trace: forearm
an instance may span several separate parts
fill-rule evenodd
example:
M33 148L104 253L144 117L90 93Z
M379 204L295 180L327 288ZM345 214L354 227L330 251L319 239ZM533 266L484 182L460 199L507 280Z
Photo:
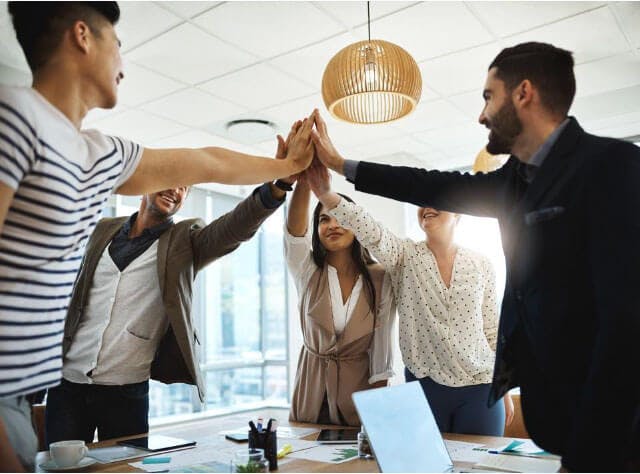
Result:
M213 182L225 184L260 184L293 174L299 171L292 160L277 160L265 157L249 155L218 147L209 147L198 149L145 149L138 167L133 175L116 191L120 194L139 195L171 188L207 182Z
M287 228L290 234L294 236L304 236L307 230L309 218L309 213L310 189L307 183L303 181L297 181L288 210L287 224Z

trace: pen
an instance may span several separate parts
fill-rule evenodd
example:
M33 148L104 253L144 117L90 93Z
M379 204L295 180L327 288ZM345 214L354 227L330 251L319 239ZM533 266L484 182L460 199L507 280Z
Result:
M261 417L260 416L257 420L257 428L258 432L262 432L262 428L263 418Z
M255 425L251 419L249 422L249 424L250 428L253 433L256 434L258 433L258 431Z
M271 429L272 423L274 420L273 418L269 418L266 429L267 432L273 431Z
M273 419L273 422L271 424L270 431L272 432L276 432L278 425L278 421L277 419Z

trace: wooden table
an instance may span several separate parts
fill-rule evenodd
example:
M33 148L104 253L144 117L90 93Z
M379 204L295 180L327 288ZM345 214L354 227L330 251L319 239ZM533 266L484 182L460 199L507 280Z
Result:
M187 422L183 424L150 430L152 434L160 434L199 441L200 439L209 438L221 431L236 429L247 425L248 420L263 417L264 419L277 418L282 426L307 427L333 427L328 425L314 425L298 423L287 423L288 411L284 409L266 409L258 411L249 411L230 415ZM291 459L286 463L280 466L277 472L379 472L375 461L358 459L339 464L324 463L299 459ZM144 458L135 458L107 464L97 463L87 467L83 472L143 472L128 464ZM453 434L444 434L445 439L478 443L493 447L504 446L510 439L498 437ZM37 472L45 472L37 466L50 459L48 450L38 453L36 460ZM89 448L110 446L115 444L118 439L89 444ZM220 443L237 446L240 450L243 446L225 439L220 435ZM472 466L468 463L456 463L455 467L466 469ZM314 440L317 434L313 434L303 439ZM203 445L192 449L206 449ZM161 465L156 465L158 470L162 469Z

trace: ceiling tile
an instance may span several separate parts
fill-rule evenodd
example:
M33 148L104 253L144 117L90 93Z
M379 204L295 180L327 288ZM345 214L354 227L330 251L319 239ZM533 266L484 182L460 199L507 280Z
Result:
M215 7L222 3L218 1L161 1L156 3L163 8L167 9L184 19L189 19Z
M487 143L488 132L485 127L477 123L470 122L466 122L458 125L442 127L428 131L414 134L417 139L446 152L464 147L471 147L477 151Z
M322 78L326 67L331 58L347 45L357 42L354 36L349 33L345 33L318 43L279 57L270 60L270 63L276 66L283 71L305 81L320 90Z
M142 110L148 111L156 114L192 127L201 127L216 122L231 118L246 111L245 109L239 106L212 96L207 93L193 88L177 92L158 100L142 106Z
M313 112L314 108L318 108L325 118L329 115L325 107L322 98L318 93L304 98L298 99L276 106L265 109L262 112L276 119L279 125L288 131L293 123L308 116Z
M617 54L629 50L629 45L619 28L613 15L607 7L602 7L595 10L523 33L509 38L508 46L529 41L547 42L559 47L573 51L576 64Z
M354 152L358 154L354 158L361 160L365 160L370 161L376 157L385 156L401 153L415 156L425 154L434 151L433 147L423 142L417 140L409 136L405 135L385 140L375 141L354 147Z
M586 11L605 3L603 2L540 1L502 1L500 2L469 2L468 5L492 32L501 37L507 36L540 26Z
M371 28L371 37L388 41L396 44L407 50L417 62L490 42L493 38L462 2L423 2L379 20L372 21ZM367 38L366 26L358 28L355 32L356 37ZM464 34L452 34L452 32L464 32Z
M128 59L167 76L192 84L196 84L241 68L255 62L255 58L215 38L190 24L183 24L130 52L126 55Z
M636 122L597 129L596 133L599 135L611 137L616 138L626 138L640 135L640 121L636 121ZM636 142L638 141L636 138Z
M397 129L391 124L387 123L383 124L372 124L368 125L347 123L342 121L337 120L325 113L324 118L327 124L328 131L333 143L340 149L353 148L359 146L363 146L389 139L395 138L401 136L402 132Z
M200 88L222 98L226 98L245 107L250 110L258 110L294 99L312 94L315 90L296 79L292 78L273 67L263 63L235 72L202 84Z
M575 71L578 96L587 96L613 90L621 89L635 85L640 83L640 56L630 53L617 56L579 65L575 67Z
M614 13L621 24L624 31L634 47L640 48L640 28L637 26L640 25L640 2L634 1L627 1L625 2L613 2L609 4L609 8L613 9Z
M255 154L256 150L254 148L246 146L200 130L189 130L189 131L155 141L151 146L162 148L192 148L215 147L220 147L244 153Z
M118 97L119 103L131 106L135 106L174 92L187 86L181 83L151 71L132 62L128 61L124 65L125 76L119 87Z
M285 1L280 2L266 1L264 2L227 2L211 11L197 17L194 21L211 33L244 49L265 58L278 55L331 36L343 31L343 27L310 3Z
M327 12L343 24L349 27L359 26L367 23L367 4L363 1L320 1L313 3L323 10ZM374 20L380 17L405 8L417 2L387 1L375 1L370 3L370 9L371 19Z
M471 119L476 123L484 106L484 101L482 97L482 89L484 82L478 87L477 91L474 91L449 97L448 100L452 103Z
M146 146L157 141L162 138L170 136L186 131L187 128L175 122L161 118L151 114L136 110L130 110L118 114L114 114L93 123L91 128L94 127L104 133L124 137Z
M172 27L177 25L183 21L181 18L152 2L133 1L120 2L121 16L120 20L116 26L116 30L121 40L123 51L128 51L132 49L136 46L166 31ZM140 20L144 17L144 21Z
M420 104L413 113L408 116L394 122L394 127L406 133L413 133L452 125L458 123L468 121L468 117L455 107L446 101L442 100L437 100Z
M640 85L584 97L577 97L574 102L570 112L573 115L580 121L584 121L609 117L624 114L636 112L640 109Z
M591 133L617 137L625 137L640 134L640 109L639 111L603 118L597 118L581 121L582 128ZM631 127L632 133L626 132Z
M439 93L446 96L463 92L475 90L481 90L485 81L489 65L502 48L497 42L430 60L420 63L423 82Z

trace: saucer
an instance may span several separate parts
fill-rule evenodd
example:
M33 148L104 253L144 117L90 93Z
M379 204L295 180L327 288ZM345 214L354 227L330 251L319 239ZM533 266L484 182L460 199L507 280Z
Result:
M85 457L80 460L78 464L70 466L64 467L58 467L56 463L51 459L39 465L40 468L46 471L55 472L64 472L71 471L83 468L91 465L97 462L95 459L89 457Z

